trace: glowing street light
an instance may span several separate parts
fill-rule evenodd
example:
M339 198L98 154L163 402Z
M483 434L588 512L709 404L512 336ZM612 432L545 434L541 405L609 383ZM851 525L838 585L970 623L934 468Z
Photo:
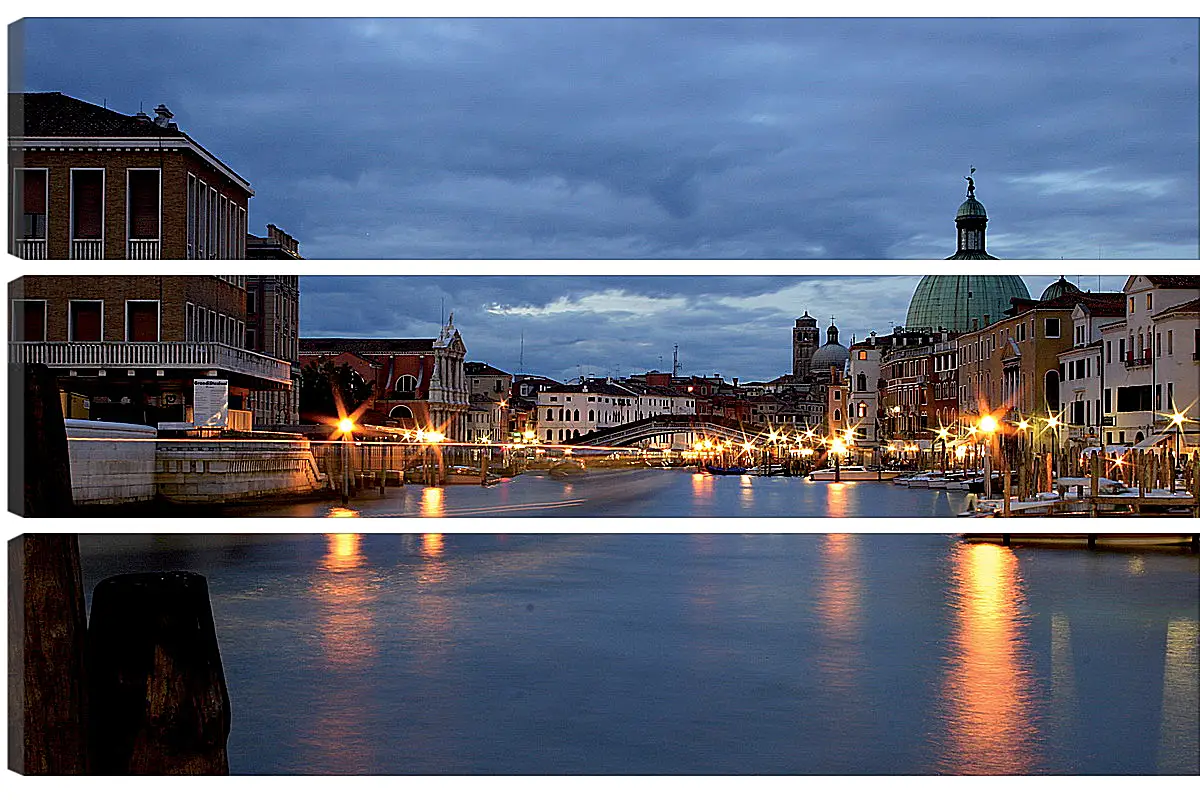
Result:
M981 432L989 436L995 433L998 428L997 420L992 415L984 415L979 421L978 427Z
M347 435L353 432L355 428L355 424L353 420L349 418L341 418L338 423L337 428L343 435Z

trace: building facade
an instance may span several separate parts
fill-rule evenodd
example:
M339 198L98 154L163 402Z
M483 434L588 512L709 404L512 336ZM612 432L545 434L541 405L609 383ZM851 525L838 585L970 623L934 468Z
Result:
M254 191L246 180L181 130L166 105L157 106L154 119L144 113L128 116L57 92L9 94L10 218L9 252L24 259L245 259L248 202Z
M246 349L246 281L244 276L91 276L26 276L10 283L10 363L46 363L55 375L63 392L79 399L69 405L70 415L97 420L151 424L189 421L193 407L193 380L204 377L229 381L229 406L234 426L250 428L253 392L288 392L293 382L290 362Z
M1106 426L1104 436L1106 444L1139 444L1149 437L1164 434L1170 413L1190 409L1185 415L1195 420L1200 403L1200 364L1197 360L1200 349L1200 326L1196 309L1200 302L1200 276L1131 276L1123 286L1124 319L1100 326L1104 355L1104 376L1103 403ZM1194 439L1194 422L1187 426Z
M394 339L300 338L300 367L325 362L350 365L366 381L374 383L367 410L358 418L362 423L439 431L452 441L464 441L466 426L464 416L470 407L468 383L464 366L466 348L452 318L436 339Z

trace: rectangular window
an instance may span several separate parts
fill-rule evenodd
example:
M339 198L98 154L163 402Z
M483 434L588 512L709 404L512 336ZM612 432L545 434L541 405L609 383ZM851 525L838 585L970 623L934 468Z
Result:
M858 359L861 360L866 360L867 358L867 351L863 350L858 352Z
M1056 318L1047 318L1045 321L1045 338L1060 338L1060 320Z
M1151 387L1147 385L1135 386L1117 387L1117 412L1126 412L1147 411L1151 410Z
M1174 399L1173 382L1167 382L1166 402L1167 406L1173 411L1175 410Z
M197 246L197 179L189 172L187 178L187 259L196 259Z
M1151 291L1146 294L1146 310L1153 310L1153 295Z
M16 238L45 240L46 236L48 187L47 183L48 169L16 169L14 173L14 195L17 216L14 227Z
M141 240L159 240L160 214L160 172L156 169L130 169L128 173L127 199L128 211L128 235L130 239Z
M13 300L12 305L12 326L11 333L13 341L46 341L46 312L47 304L45 300Z
M1104 414L1112 414L1112 391L1109 387L1104 390Z
M103 239L104 187L104 169L72 169L71 174L71 230L73 239L97 240Z
M1159 384L1155 386L1155 402L1154 400L1156 410L1162 410L1162 386L1163 385Z
M1119 359L1122 363L1126 360L1126 341L1123 337L1120 341L1119 355Z
M1132 313L1135 311L1135 298L1131 296L1128 301L1129 305L1129 312Z
M102 328L103 302L98 300L69 300L69 328L68 335L69 341L78 342L96 342L102 340Z
M219 212L218 205L220 196L215 187L209 186L208 231L208 258L215 259L219 257L217 248L218 232L218 226L217 219Z
M1173 355L1173 330L1167 330L1167 356Z
M126 300L126 341L137 342L152 342L159 341L159 300Z
M204 341L216 341L218 336L217 319L217 312L213 310L207 310L208 324L208 330Z

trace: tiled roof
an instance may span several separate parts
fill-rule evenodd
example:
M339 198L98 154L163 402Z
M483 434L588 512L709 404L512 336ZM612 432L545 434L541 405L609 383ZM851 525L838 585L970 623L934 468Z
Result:
M483 375L512 376L508 373L483 362L464 362L464 369L467 375L476 376Z
M1175 276L1146 276L1157 288L1174 289L1200 289L1200 275L1179 275Z
M1170 307L1154 314L1155 318L1177 313L1187 313L1200 314L1200 296L1198 298Z
M383 353L396 352L408 353L413 352L432 351L436 340L431 338L411 339L376 339L354 338L301 338L299 350L304 353L323 352Z
M184 133L176 128L159 126L149 119L140 120L135 116L126 115L56 92L40 93L9 93L9 135L32 137L144 137L149 138L184 137Z

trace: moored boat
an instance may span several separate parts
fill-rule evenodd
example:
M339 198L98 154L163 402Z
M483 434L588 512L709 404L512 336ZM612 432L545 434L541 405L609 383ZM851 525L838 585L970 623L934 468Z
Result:
M747 468L738 466L728 466L728 467L713 465L704 465L704 471L714 475L742 475L747 473Z
M893 470L877 469L851 465L835 468L826 468L809 473L809 479L815 481L892 481L902 473Z

